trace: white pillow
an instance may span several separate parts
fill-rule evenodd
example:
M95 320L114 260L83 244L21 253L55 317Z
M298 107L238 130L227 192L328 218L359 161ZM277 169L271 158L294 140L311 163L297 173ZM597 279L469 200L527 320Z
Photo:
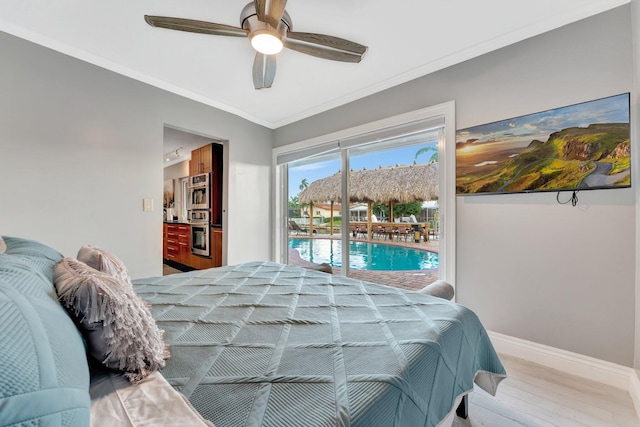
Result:
M5 242L2 237L1 235L0 237L0 254L5 253L7 249L6 243Z
M127 269L123 262L112 253L95 246L89 245L83 245L80 249L77 255L77 259L82 262L97 270L111 275L125 282L130 283L130 277Z
M134 384L165 366L165 361L169 356L168 349L163 340L163 331L158 328L151 314L148 304L134 292L131 284L105 273L98 271L79 261L69 258L64 258L56 264L53 277L58 296L75 320L87 342L90 354L97 360L107 367L121 371Z

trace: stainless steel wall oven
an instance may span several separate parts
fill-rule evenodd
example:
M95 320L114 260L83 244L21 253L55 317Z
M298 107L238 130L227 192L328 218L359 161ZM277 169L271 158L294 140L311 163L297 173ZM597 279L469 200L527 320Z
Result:
M195 223L191 222L191 250L193 254L205 256L209 257L210 253L210 238L209 240L210 227L209 223Z
M210 178L208 173L189 177L189 204L188 209L192 210L205 209L210 209Z

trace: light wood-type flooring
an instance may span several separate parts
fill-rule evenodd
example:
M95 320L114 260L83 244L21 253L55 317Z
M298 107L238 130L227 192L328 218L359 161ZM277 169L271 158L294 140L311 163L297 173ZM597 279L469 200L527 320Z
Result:
M458 418L453 422L455 427L481 426L502 427L537 427L541 426L576 427L601 427L640 426L629 392L544 367L516 358L499 355L507 372L507 378L501 382L495 398L477 387L469 398L469 416L467 420Z

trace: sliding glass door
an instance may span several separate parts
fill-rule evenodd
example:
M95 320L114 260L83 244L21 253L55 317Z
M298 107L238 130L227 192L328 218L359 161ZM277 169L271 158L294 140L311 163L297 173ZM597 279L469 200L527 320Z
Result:
M364 280L415 290L438 279L439 236L434 235L435 223L429 221L431 207L437 210L438 192L438 130L429 130L359 145L346 150L350 167L349 183L352 200L350 207L349 259L350 269L349 276Z
M277 236L274 245L278 261L294 264L330 264L333 273L408 289L418 289L439 278L455 283L455 197L454 122L455 105L451 102L317 138L274 150L276 190L280 202L276 208Z
M357 144L287 162L287 262L294 265L329 264L335 274L341 274L365 280L414 290L438 279L439 252L438 171L438 145L440 128L389 137L383 140L362 140ZM342 203L343 194L349 194L348 204ZM347 169L351 172L344 177L341 171Z
M341 259L341 227L342 223L340 199L342 190L341 183L341 156L339 150L305 158L287 163L287 220L288 236L287 241L288 247L287 258L288 264L301 265L327 263L339 270L342 266Z

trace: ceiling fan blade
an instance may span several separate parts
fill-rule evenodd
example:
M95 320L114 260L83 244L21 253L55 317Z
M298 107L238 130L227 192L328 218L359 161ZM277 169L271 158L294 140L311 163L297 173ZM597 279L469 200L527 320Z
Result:
M248 36L248 31L244 29L236 27L220 24L196 20L170 17L156 16L145 15L145 20L150 26L181 31L214 35L244 37Z
M258 20L263 21L261 22L266 22L265 16L266 4L267 0L254 0L254 5L256 12Z
M267 17L266 15L267 21L272 27L277 29L279 25L285 11L287 0L271 0L268 4L267 11L266 9Z
M368 48L355 42L332 36L314 33L288 32L285 41L285 46L290 49L310 55L326 59L345 62L353 62L357 63L361 61Z
M287 0L254 0L254 4L258 20L260 21L269 23L274 29L277 29L285 11Z
M253 80L255 89L271 88L275 77L276 67L276 55L265 55L257 52L254 60L253 69Z

